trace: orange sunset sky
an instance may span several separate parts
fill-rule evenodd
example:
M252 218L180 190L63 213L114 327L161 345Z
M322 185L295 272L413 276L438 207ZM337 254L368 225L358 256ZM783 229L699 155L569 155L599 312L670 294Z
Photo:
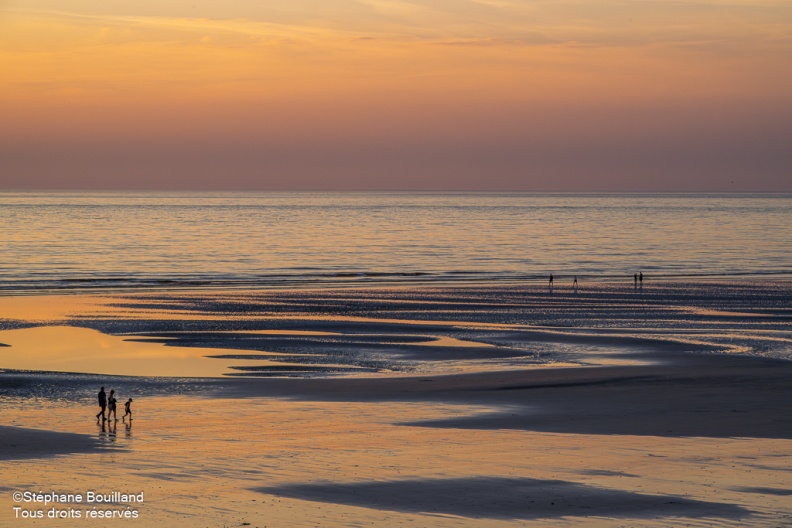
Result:
M624 191L792 191L792 4L789 0L567 1L460 0L138 0L0 0L0 189L497 190Z

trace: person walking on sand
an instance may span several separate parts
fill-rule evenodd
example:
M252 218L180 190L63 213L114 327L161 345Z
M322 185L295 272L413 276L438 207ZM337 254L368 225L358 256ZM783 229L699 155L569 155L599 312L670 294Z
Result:
M110 419L110 415L112 412L115 421L117 421L116 406L117 400L114 395L115 391L111 389L109 397L107 401L108 406L107 417L108 421Z
M639 272L639 281L642 286L643 280L643 276L642 272Z
M578 284L578 281L576 276L574 276L573 285L574 288L577 288Z
M103 422L105 419L105 412L107 404L107 399L106 394L103 387L101 387L99 392L97 396L98 398L98 403L100 407L100 412L96 416L98 422L101 415Z
M132 398L129 398L127 402L126 401L124 405L125 409L125 413L122 417L122 422L125 422L125 419L127 415L130 417L130 422L132 419L132 412L130 407L133 400Z
M553 276L554 275L550 274L549 279L549 287L552 287L553 285Z

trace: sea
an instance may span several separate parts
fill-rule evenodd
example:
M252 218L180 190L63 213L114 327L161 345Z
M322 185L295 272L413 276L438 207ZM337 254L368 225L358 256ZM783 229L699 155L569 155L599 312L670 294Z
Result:
M652 279L693 280L792 278L792 194L593 194L535 193L274 193L234 192L0 192L0 294L20 294L83 291L128 291L191 288L307 288L350 285L433 284L546 280L551 273L560 280L629 281L639 272Z

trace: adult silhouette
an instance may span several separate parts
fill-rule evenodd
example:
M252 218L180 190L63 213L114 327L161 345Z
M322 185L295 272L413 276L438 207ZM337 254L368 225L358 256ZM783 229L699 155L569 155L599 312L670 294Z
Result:
M105 412L107 405L107 399L105 391L103 386L102 386L97 396L99 405L101 410L96 416L98 421L101 415L102 420L105 421Z
M107 400L108 407L107 414L107 419L110 420L110 414L112 413L114 417L114 421L117 421L116 406L117 401L114 395L115 391L111 389L109 397Z

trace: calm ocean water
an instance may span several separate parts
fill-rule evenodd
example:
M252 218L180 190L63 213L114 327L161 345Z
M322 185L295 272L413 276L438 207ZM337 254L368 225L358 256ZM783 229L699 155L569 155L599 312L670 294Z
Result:
M792 275L792 195L676 195L482 194L184 193L46 193L0 192L0 290L8 292L78 289L130 289L164 287L296 287L347 283L440 282L482 280L543 280L550 272L560 277L576 275L587 280L629 279L636 270L653 277Z

